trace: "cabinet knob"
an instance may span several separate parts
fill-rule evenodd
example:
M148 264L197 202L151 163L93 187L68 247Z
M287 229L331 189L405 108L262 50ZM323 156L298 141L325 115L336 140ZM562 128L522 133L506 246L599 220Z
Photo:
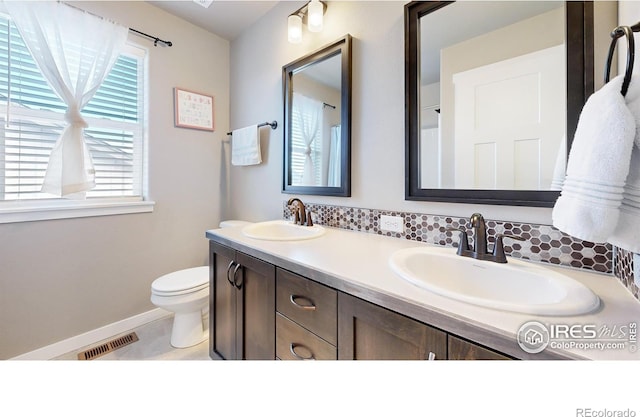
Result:
M315 358L311 350L307 347L301 344L294 343L290 343L290 351L294 357L300 360L315 360ZM304 356L300 355L296 352L296 348L302 348L308 351L309 355L308 356Z
M307 297L298 295L291 294L289 299L291 303L295 305L295 306L304 310L311 311L315 311L316 307L312 300ZM305 300L308 302L305 304L301 304L296 301L298 300Z

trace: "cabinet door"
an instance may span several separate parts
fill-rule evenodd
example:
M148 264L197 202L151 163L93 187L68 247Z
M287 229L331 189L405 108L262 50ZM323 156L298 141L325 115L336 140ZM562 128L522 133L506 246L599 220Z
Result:
M506 356L483 347L451 335L448 335L448 359L453 360L509 360L510 358Z
M381 307L343 293L338 294L338 359L391 360L400 359L415 360L428 359L430 353L434 353L436 359L445 359L447 346L446 333Z
M234 359L275 359L275 266L211 241L210 246L210 316L210 354L211 358Z
M275 359L275 284L276 280L275 266L259 259L237 252L236 257L237 262L242 265L241 274L237 281L239 287L238 308L239 315L237 323L238 347L238 354L241 359L270 360Z
M237 359L236 337L237 309L237 290L230 281L235 265L230 263L235 260L235 251L225 246L210 242L210 318L209 322L210 330L210 354L211 358L219 357L223 359Z

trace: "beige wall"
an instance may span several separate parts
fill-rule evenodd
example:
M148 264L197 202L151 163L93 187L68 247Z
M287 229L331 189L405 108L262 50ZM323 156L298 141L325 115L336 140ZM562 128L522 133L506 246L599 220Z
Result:
M105 2L74 3L75 5L128 26L173 42L172 48L153 47L153 42L131 35L130 39L149 49L149 197L156 202L154 213L7 224L0 225L0 359L6 359L152 309L149 299L151 282L160 275L186 267L206 265L208 258L205 231L219 224L220 207L225 203L219 199L222 141L227 139L229 90L229 42L185 22L143 2ZM216 100L216 133L173 128L173 90L176 86L214 95Z
M341 102L340 90L330 87L311 78L306 76L304 73L298 73L294 75L295 91L304 95L334 106L337 108L325 111L329 112L325 117L330 125L336 124L340 124Z
M617 14L619 25L624 25L628 26L637 23L640 19L640 2L632 0L618 2L619 4ZM611 79L617 74L624 74L626 70L627 54L627 42L625 37L623 37L618 40L617 45L615 50L617 54L618 62L618 68L611 70ZM638 55L638 46L640 43L640 33L634 33L634 36L636 51L634 58L634 74L636 74L640 65ZM607 52L611 43L611 38L607 38L605 44L601 47ZM602 31L606 30L602 27ZM612 27L608 29L611 31Z
M551 220L551 209L419 202L404 201L404 43L403 14L404 2L389 1L369 2L364 1L338 2L330 1L326 10L324 30L320 33L310 33L304 28L303 43L295 45L287 43L286 26L287 16L303 3L299 2L284 2L278 5L249 30L231 43L231 127L235 128L272 119L277 119L281 126L275 131L262 128L263 165L248 167L230 167L228 194L232 205L222 215L227 218L238 218L255 221L282 217L282 202L291 196L281 192L282 183L283 133L282 66L349 33L353 36L352 142L352 198L301 196L304 201L361 207L468 216L478 209L488 218L525 221L549 224Z

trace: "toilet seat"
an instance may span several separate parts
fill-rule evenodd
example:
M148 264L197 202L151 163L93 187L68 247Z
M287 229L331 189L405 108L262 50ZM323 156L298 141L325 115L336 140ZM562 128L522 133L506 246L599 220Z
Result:
M209 266L202 266L173 272L160 277L153 281L151 288L153 294L160 296L174 296L192 293L209 287Z

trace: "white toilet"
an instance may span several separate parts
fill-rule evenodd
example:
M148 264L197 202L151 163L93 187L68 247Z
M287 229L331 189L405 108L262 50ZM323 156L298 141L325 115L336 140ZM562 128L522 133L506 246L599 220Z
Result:
M209 266L203 266L176 271L160 277L153 281L151 288L151 302L158 307L175 313L171 337L171 346L178 348L184 348L193 346L202 342L207 339L207 331L204 327L204 319L209 313ZM220 223L220 228L242 226L249 223L238 220L228 220Z
M203 266L176 271L160 277L153 281L151 288L151 302L158 307L175 313L171 336L171 346L178 348L186 348L203 342L207 337L204 327L203 316L208 315L209 293L209 266Z

